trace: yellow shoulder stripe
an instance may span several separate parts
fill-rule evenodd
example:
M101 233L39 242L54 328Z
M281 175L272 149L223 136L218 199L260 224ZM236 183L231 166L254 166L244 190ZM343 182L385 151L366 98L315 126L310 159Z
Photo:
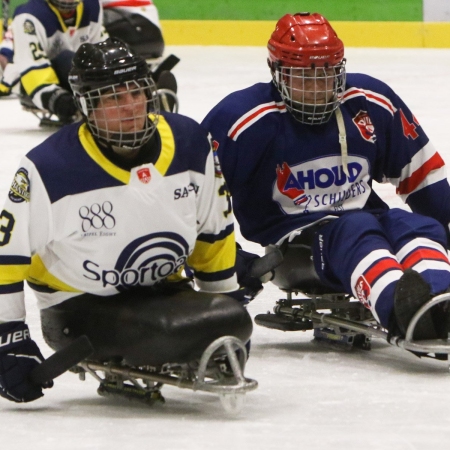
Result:
M66 32L68 28L67 27L58 9L49 2L47 2L49 6L54 13L56 15L60 25L63 32ZM75 28L79 28L83 14L84 10L84 6L82 1L77 5L76 10L76 21Z
M128 184L130 179L130 172L120 168L107 159L100 150L94 140L92 135L89 130L86 124L83 124L79 129L79 138L83 147L91 158L110 175L115 178L124 183L124 184Z
M158 159L154 165L159 172L164 176L170 166L170 165L173 160L175 152L175 143L173 134L171 129L167 122L163 116L159 116L157 126L157 130L160 136L162 146L160 155ZM150 115L150 119L154 121L154 116Z
M87 124L83 124L79 129L79 137L82 145L90 157L111 176L128 185L130 178L130 172L120 168L107 159L99 149L92 135L89 131ZM173 160L175 152L175 143L173 134L169 125L162 115L158 117L157 130L160 136L161 142L161 151L159 157L154 166L164 176ZM150 115L150 119L155 120L154 116Z

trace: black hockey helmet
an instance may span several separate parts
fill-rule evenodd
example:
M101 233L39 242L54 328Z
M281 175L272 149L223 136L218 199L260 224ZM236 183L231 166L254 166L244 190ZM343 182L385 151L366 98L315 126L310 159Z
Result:
M151 72L147 62L125 43L116 38L109 38L104 41L96 44L86 43L81 45L75 54L68 79L76 100L79 109L85 117L90 130L97 141L105 145L125 150L139 148L147 142L155 131L160 109L156 86L151 76ZM136 130L130 131L126 125L116 125L122 121L128 122L132 119L136 125ZM123 104L119 99L126 91L133 96L129 103ZM117 110L120 114L115 119L114 125L109 118L111 110ZM145 108L137 107L124 112L130 105L144 104ZM153 114L150 119L149 113ZM145 97L140 96L145 93Z
M86 43L81 45L76 53L72 62L73 66L69 74L69 82L74 93L80 94L107 86L123 83L127 81L150 77L151 75L150 68L144 59L137 54L124 42L116 38L109 38L106 40L96 44Z

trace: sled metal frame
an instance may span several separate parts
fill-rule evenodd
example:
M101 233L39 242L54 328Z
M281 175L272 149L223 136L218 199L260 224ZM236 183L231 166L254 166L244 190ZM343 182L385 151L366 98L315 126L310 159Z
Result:
M176 93L169 89L161 88L162 89L157 89L157 95L159 96L160 102L161 105L163 110L169 112L177 113L179 109L179 102L178 97ZM172 109L170 106L169 100L171 97L173 104Z
M55 115L46 110L42 110L23 103L21 100L21 105L23 110L31 113L39 119L39 127L62 127L63 125Z
M450 355L450 339L418 340L413 340L414 330L420 318L431 308L441 303L450 301L450 293L441 294L432 298L417 311L411 320L404 338L397 336L390 336L387 330L381 327L366 308L359 302L343 294L313 295L303 294L310 298L304 299L294 299L292 295L294 291L287 291L287 299L282 299L277 302L274 308L274 316L289 318L296 322L305 321L310 321L314 329L330 328L338 334L347 335L348 331L366 336L370 339L374 337L381 338L390 344L415 353L442 355ZM358 320L348 317L353 309L356 315L366 316ZM329 310L332 312L321 312L321 310Z
M256 389L258 385L257 381L244 376L244 370L247 357L247 351L243 343L238 339L232 336L224 336L211 343L204 352L198 363L184 364L166 364L161 368L147 367L133 367L111 363L103 363L87 360L78 363L75 370L83 381L87 372L100 382L100 388L113 379L117 384L116 394L123 397L128 397L126 390L120 388L125 381L130 381L145 402L152 403L151 399L165 401L160 394L160 390L164 384L195 391L202 391L219 395L222 405L226 411L234 414L239 412L243 405L243 396L248 392ZM227 357L231 371L228 375L224 375L220 370L215 360L225 356ZM224 349L225 353L218 354L219 349ZM104 372L104 377L99 376L98 372ZM137 380L142 380L143 385Z

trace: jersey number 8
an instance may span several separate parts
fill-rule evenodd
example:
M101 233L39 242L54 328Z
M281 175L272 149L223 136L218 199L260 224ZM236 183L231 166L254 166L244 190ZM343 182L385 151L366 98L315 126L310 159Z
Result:
M15 223L14 217L7 210L3 210L0 216L0 246L4 246L8 244L10 240L12 231Z

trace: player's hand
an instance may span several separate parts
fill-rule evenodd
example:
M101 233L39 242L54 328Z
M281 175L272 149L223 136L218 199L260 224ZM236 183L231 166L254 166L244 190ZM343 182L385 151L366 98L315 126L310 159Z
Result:
M62 89L57 89L51 96L48 103L49 103L48 107L51 113L55 114L58 118L63 124L68 124L73 123L75 119L78 111L75 101L72 94Z
M22 322L8 322L0 325L0 395L8 400L16 402L30 402L43 396L42 390L42 386L37 386L31 383L28 379L29 374L35 367L41 363L44 359L37 345L30 337L28 326Z
M236 244L236 264L235 264L238 283L241 288L240 291L243 289L246 291L245 296L250 299L246 303L254 298L263 290L263 286L261 281L259 278L250 276L249 271L250 268L253 263L260 258L258 255L244 251L239 244Z

